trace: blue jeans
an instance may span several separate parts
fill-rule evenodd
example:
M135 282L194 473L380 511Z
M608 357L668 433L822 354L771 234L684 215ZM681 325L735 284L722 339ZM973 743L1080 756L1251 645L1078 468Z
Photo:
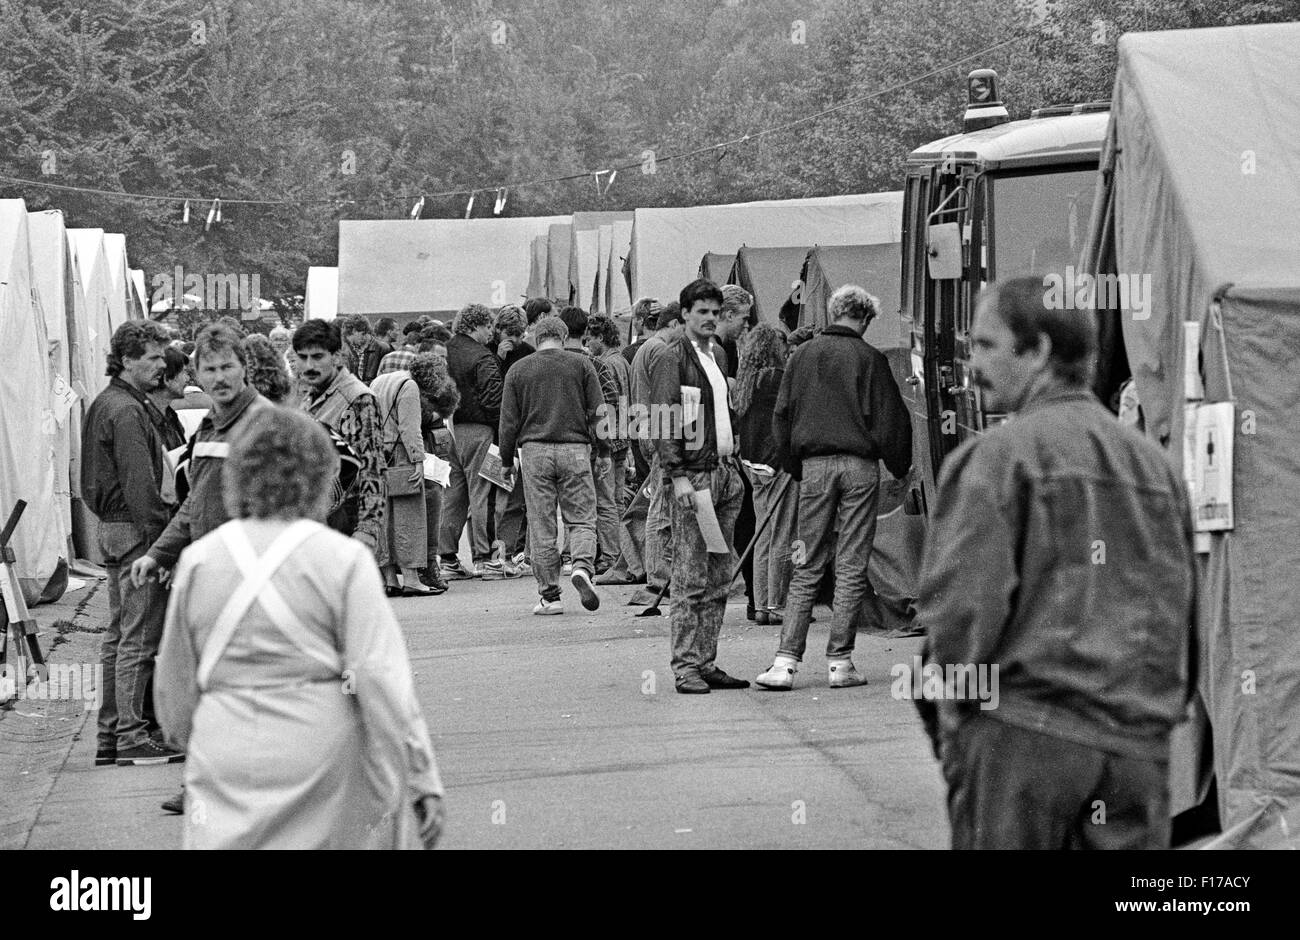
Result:
M827 659L849 658L854 649L859 613L870 590L868 566L874 540L879 489L879 461L843 454L804 458L797 511L796 538L792 555L793 573L788 593L778 654L801 660L805 650L810 617L820 581L827 566L834 543L836 579L832 621L827 647Z
M592 473L590 444L529 441L520 447L521 467L527 513L529 552L540 595L549 602L560 599L561 559L557 544L557 505L562 515L567 531L574 570L583 569L590 575L594 573L594 558L596 550L596 493Z
M127 522L100 522L99 527L99 545L104 558L109 594L110 621L102 643L103 691L98 717L98 747L123 750L143 744L148 740L150 704L148 699L166 611L167 592L153 579L140 588L135 588L130 579L130 567L151 547L134 524Z
M672 648L671 663L676 681L692 676L703 677L715 669L718 637L725 613L733 566L734 553L708 553L694 513L678 506L671 480L661 487L661 498L671 517L671 580L672 602L670 615ZM743 497L743 486L733 460L727 459L714 471L689 474L694 490L709 488L719 526L728 545L734 545L734 530Z

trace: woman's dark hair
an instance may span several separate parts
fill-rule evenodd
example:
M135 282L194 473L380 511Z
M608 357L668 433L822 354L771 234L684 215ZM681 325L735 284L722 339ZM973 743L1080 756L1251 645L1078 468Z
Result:
M245 338L244 347L247 358L247 380L258 392L272 402L278 404L286 402L293 391L293 381L286 368L282 357L278 354L268 338L259 333L254 333Z
M452 416L461 401L456 382L450 377L444 359L429 353L421 353L416 355L408 370L421 394L438 412L444 418Z
M770 324L760 324L752 329L745 337L740 351L733 398L733 403L738 414L744 415L750 407L754 390L764 376L782 367L785 361L785 336L780 330Z
M173 380L190 366L190 360L181 349L170 345L164 349L165 368L164 375L165 381L169 382Z

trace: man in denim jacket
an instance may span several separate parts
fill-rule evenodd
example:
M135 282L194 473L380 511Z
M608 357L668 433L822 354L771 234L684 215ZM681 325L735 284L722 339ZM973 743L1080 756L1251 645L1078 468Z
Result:
M1194 633L1195 563L1189 507L1182 482L1159 447L1119 424L1088 390L1096 349L1096 324L1088 312L1050 309L1040 278L1019 278L989 286L979 299L972 337L972 371L987 410L1014 413L1010 421L959 447L944 462L923 558L919 609L930 636L930 670L941 669L946 681L933 684L954 848L1156 848L1169 846L1168 759L1171 728L1183 718L1192 682L1189 649Z

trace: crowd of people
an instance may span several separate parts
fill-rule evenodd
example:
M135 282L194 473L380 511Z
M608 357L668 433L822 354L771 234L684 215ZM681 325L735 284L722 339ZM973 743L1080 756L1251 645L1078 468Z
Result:
M863 339L880 305L862 286L843 286L828 300L829 326L792 332L754 320L752 296L699 278L667 304L645 297L632 312L637 341L625 345L614 320L540 298L494 310L470 303L448 325L424 316L403 327L352 316L249 335L225 318L183 344L154 321L128 321L112 335L108 385L85 416L82 494L99 520L112 617L103 642L104 687L95 764L125 766L186 761L185 790L167 808L192 807L184 841L191 846L433 845L442 829L441 784L395 618L378 596L440 596L453 580L535 578L538 616L563 615L565 579L588 611L600 607L600 585L640 585L648 603L669 598L673 684L682 695L750 687L718 666L718 636L736 579L745 574L748 619L782 628L773 659L754 684L770 692L793 689L822 577L835 573L825 673L831 689L865 685L851 658L872 590L868 578L883 468L900 480L912 471L912 421L884 355ZM1148 844L1161 841L1161 773L1187 685L1185 634L1194 581L1181 485L1155 449L1112 422L1084 387L1095 345L1085 327L1043 310L1029 283L1009 282L982 294L971 368L990 401L1033 416L959 449L945 465L920 581L930 660L1009 667L996 717L965 700L922 709L947 776L956 845ZM1099 539L1126 550L1173 587L1161 601L1135 602L1140 584L1081 576L1074 555ZM1071 816L1101 792L1128 815L1102 839ZM1066 777L1052 793L1029 796L1046 736ZM1081 609L1106 608L1108 621L1058 631L1063 597ZM1113 645L1108 623L1127 622L1146 645ZM1096 668L1084 678L1070 651L1083 649ZM1124 519L1100 512L1107 499L1124 501ZM1069 451L1077 467L1054 464L1051 454ZM1019 815L1025 800L1038 801L1032 820ZM1115 657L1140 657L1140 676ZM1054 544L1064 526L1078 544Z

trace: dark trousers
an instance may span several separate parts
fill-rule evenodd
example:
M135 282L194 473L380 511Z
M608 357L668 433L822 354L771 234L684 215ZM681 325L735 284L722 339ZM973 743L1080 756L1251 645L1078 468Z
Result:
M137 589L130 580L130 566L150 548L134 524L125 522L100 522L99 543L104 558L109 594L110 619L101 647L103 674L102 702L99 709L97 739L99 747L124 750L147 742L150 728L152 680L166 612L167 592L154 579Z
M1170 841L1167 740L1150 760L1117 755L1009 724L977 710L942 738L943 772L949 788L948 801L953 849L1169 849Z

